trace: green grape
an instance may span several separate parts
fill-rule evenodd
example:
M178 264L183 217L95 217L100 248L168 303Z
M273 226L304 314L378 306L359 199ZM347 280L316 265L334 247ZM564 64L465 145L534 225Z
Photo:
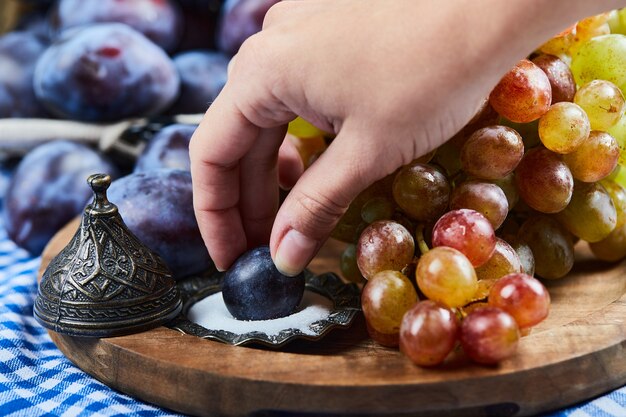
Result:
M590 121L591 129L605 131L616 124L622 116L624 108L625 102L624 96L619 88L614 84L608 81L602 80L593 80L580 88L576 93L574 97L574 102L582 108L586 113Z
M562 224L574 235L588 242L595 242L604 239L615 227L617 219L616 209L609 194L600 183L590 183L576 182L571 201L565 209L555 215L557 220Z
M513 171L523 156L524 152L524 146L521 135L513 129L506 126L496 125L482 128L476 131L470 136L461 149L461 161L463 170L469 174L484 179L498 179L507 175Z
M509 207L507 198L503 190L493 183L476 180L470 180L462 183L453 190L450 200L450 209L472 209L482 214L492 225L494 230L500 227L506 218L508 213Z
M610 27L611 33L616 34L622 34L622 35L626 34L626 9L622 8L623 9L614 10L609 12L609 16L608 23Z
M519 195L515 183L515 173L510 173L510 174L500 179L490 181L499 187L504 193L507 200L509 211L513 209L517 203L519 199Z
M518 233L518 237L530 247L535 261L535 273L541 277L547 279L556 279L564 277L572 269L574 262L574 254L573 239L570 233L562 227L556 219L543 215L537 215L529 218L522 224Z
M457 250L449 247L442 246L431 249L419 259L415 274L418 287L427 298L444 304L449 307L459 307L468 303L474 296L477 290L477 277L473 266L466 256Z
M477 278L481 281L484 280L495 280L504 276L505 275L516 272L521 272L522 269L521 262L517 253L506 241L500 238L497 238L495 250L490 259L484 264L476 269Z
M362 206L361 211L361 216L364 222L368 223L368 224L378 220L384 220L389 219L393 216L394 208L392 203L389 199L381 197L376 197L369 200Z
M626 189L613 180L606 179L601 181L601 183L611 198L614 206L615 206L617 219L616 220L616 228L621 227L626 221Z
M604 261L613 262L618 261L626 257L626 223L621 226L616 228L604 239L598 242L588 243L593 254L599 259Z
M618 34L608 34L591 39L582 45L572 57L571 70L578 85L584 85L596 79L607 80L618 86L623 93L626 91L626 36Z
M573 44L574 40L575 24L566 29L549 40L539 47L539 51L545 54L548 54L556 56L564 60L568 55L572 44Z
M613 126L606 131L615 138L620 149L620 153L618 163L622 165L626 165L626 115L621 117L619 121Z
M573 189L573 178L571 172L560 156L544 148L534 148L527 152L515 171L515 182L521 199L530 207L540 212L547 213L556 213L565 208L570 201Z
M418 297L415 288L409 279L401 273L397 271L381 271L370 278L364 287L361 294L361 304L363 313L369 325L378 332L385 334L395 334L399 333L403 315L418 301Z
M543 115L539 121L539 134L541 141L545 147L557 153L566 154L574 150L588 138L590 131L590 122L584 110L576 104L568 102L560 102L551 106L548 112Z
M569 51L570 55L574 56L578 50L592 38L610 34L611 32L610 27L608 22L609 18L609 13L601 13L601 14L590 16L581 20L575 25L574 38Z
M394 200L407 215L416 220L421 221L430 221L434 220L443 214L448 207L450 191L450 186L446 177L439 171L430 165L419 163L412 163L400 169L395 176L392 189Z
M373 223L366 227L361 234L356 246L357 256L357 264L362 275L368 280L379 271L390 270L400 271L408 265L413 259L415 251L415 244L411 233L403 226L397 222L386 220L381 220Z
M340 260L340 269L343 277L347 280L351 282L359 283L364 281L364 278L360 272L358 268L356 252L356 244L348 244L345 248L341 255Z
M568 166L574 178L581 181L588 182L596 182L608 176L616 167L619 159L620 151L617 141L608 133L594 130L590 134L587 140L580 145L572 152L563 156L563 160Z
M521 272L522 272L528 275L533 276L535 272L535 261L533 253L529 245L520 239L516 237L506 240L516 252L519 258L521 266Z

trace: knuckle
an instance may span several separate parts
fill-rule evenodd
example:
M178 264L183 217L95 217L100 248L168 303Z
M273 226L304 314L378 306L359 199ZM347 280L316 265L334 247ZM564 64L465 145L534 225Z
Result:
M298 225L298 230L310 236L322 236L328 233L334 226L340 217L344 214L348 207L347 205L339 204L333 199L322 195L309 192L301 192L296 198L297 211L301 213L305 213L305 215L299 217L302 223Z

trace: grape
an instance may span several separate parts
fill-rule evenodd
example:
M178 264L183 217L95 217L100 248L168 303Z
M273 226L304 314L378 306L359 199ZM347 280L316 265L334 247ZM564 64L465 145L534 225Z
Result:
M407 265L412 261L415 251L415 245L414 240L410 232L403 226L393 221L387 221L383 220L372 223L362 232L357 244L357 262L360 272L366 279L370 279L374 275L380 271L389 270L401 271Z
M501 309L493 307L485 307L475 309L468 314L463 321L460 334L460 339L462 347L467 356L474 361L483 364L495 364L510 357L516 352L518 343L520 336L519 329L513 317Z
M361 216L363 220L368 224L378 220L384 220L391 219L394 209L392 204L389 200L385 198L378 197L367 201L361 209Z
M521 135L524 145L525 149L530 149L537 146L541 144L538 131L538 127L539 119L526 123L516 123L501 117L498 122L501 125L509 127L513 129Z
M524 153L524 145L521 136L514 130L508 127L499 125L485 127L478 130L472 134L462 147L461 154L461 163L463 168L468 174L485 179L497 179L502 178L511 173L519 163Z
M413 285L408 278L398 271L381 271L370 278L364 287L361 294L361 304L364 316L370 327L379 332L385 334L397 334L399 333L403 315L418 301L418 297Z
M620 154L619 146L616 140L607 132L593 130L590 134L587 140L585 141L572 152L563 156L563 160L568 166L574 178L581 181L588 182L596 182L608 176L613 170L617 166Z
M519 258L521 266L520 272L522 272L528 275L533 276L535 272L535 261L533 253L529 245L520 239L514 238L507 241L516 252Z
M515 177L513 172L504 177L496 180L492 180L491 182L498 186L504 193L507 200L508 206L509 211L513 209L517 203L519 199L519 195L515 183Z
M547 279L556 279L564 277L572 269L574 262L574 249L572 236L553 218L543 215L532 216L522 224L518 234L519 238L523 241L531 248L535 262L535 273L541 277Z
M522 268L520 259L516 251L504 240L500 238L497 238L495 249L493 254L489 260L484 264L476 269L476 273L477 277L480 281L485 280L494 280L502 277L508 274L516 272L521 272Z
M442 303L450 307L459 307L468 303L474 296L477 290L477 278L473 266L464 254L453 248L443 246L434 248L423 255L418 262L415 274L418 287L428 299Z
M536 279L528 275L521 273L511 273L498 280L491 289L488 299L489 304L505 311L511 315L515 320L520 328L527 328L536 325L548 316L550 304L550 297L548 291L543 284Z
M226 82L229 59L221 53L203 50L198 50L181 53L173 57L173 62L180 76L180 92L178 98L169 111L176 114L187 114L204 113L221 91Z
M33 88L33 75L36 62L47 46L35 35L25 32L11 32L0 37L0 118L13 117L43 117L47 114L37 100Z
M250 250L241 255L224 274L222 285L222 294L225 306L235 319L242 320L266 320L284 317L296 312L304 294L305 286L304 272L294 277L284 275L279 272L273 263L268 246L262 246Z
M455 314L445 306L429 300L416 303L404 316L401 323L399 343L401 351L414 363L420 366L434 366L442 363L453 349L458 338L459 326L458 320Z
M556 218L562 224L574 235L589 242L595 242L604 239L615 227L617 219L616 211L610 196L600 183L588 183L576 182L571 201L564 210L556 214Z
M599 259L604 261L613 262L618 261L626 257L626 224L624 224L619 227L615 228L607 237L602 240L597 242L589 243L589 246L593 254Z
M372 327L366 319L365 323L367 332L371 339L380 345L393 348L397 348L399 344L399 332L389 334L385 333L379 332Z
M166 127L157 133L150 141L136 162L134 171L139 172L167 168L180 169L190 171L189 142L196 128L195 125L174 124Z
M118 206L120 214L130 230L142 242L161 256L175 277L180 278L205 271L213 265L202 239L193 210L191 174L187 171L168 169L134 173L113 181L108 191L109 200Z
M570 55L575 55L579 48L592 38L611 33L609 24L608 23L609 13L604 13L592 16L583 19L577 22L574 34L574 38L571 46L570 47Z
M492 225L494 230L500 227L506 218L508 213L509 207L507 198L502 189L493 183L471 180L462 183L453 190L450 200L450 209L454 210L463 208L472 209L480 213L487 218Z
M177 4L169 0L93 0L89 1L81 0L59 0L52 11L51 27L60 33L70 28L97 23L123 23L133 28L167 51L172 51L177 45L181 37L183 24L181 14Z
M532 208L543 213L556 213L565 208L570 201L573 190L573 178L569 169L560 156L546 149L540 148L534 148L527 152L515 171L516 185L521 199Z
M614 181L606 179L601 182L602 185L605 189L609 195L615 207L616 211L616 228L621 227L626 221L626 190L620 185Z
M465 255L475 268L487 262L494 252L496 244L496 239L493 227L489 221L481 214L475 210L467 209L459 209L450 211L441 217L436 223L433 229L432 245L436 247L445 246L457 249Z
M129 117L154 115L166 109L178 95L179 78L173 63L161 49L139 33L124 24L109 23L95 25L68 31L62 39L47 49L38 61L34 76L35 94L49 110L60 117L90 121L113 121Z
M117 169L104 157L86 146L66 141L54 141L39 146L30 152L21 160L12 177L6 195L3 209L4 221L8 235L17 245L27 250L34 255L39 255L53 235L71 220L82 213L86 203L93 194L86 181L89 175L99 172L108 173L113 178L117 176Z
M542 116L539 122L539 135L541 140L545 147L557 153L566 154L574 150L588 138L590 131L590 122L584 110L576 104L567 102L563 102L552 105L547 113Z
M343 277L350 282L361 283L364 279L359 270L358 265L356 259L356 245L352 244L348 244L345 248L340 258L340 268Z
M572 102L576 91L576 85L574 81L573 75L567 63L560 59L556 56L547 54L542 54L532 59L532 62L545 72L550 82L552 94L552 104L560 102Z
M326 139L322 136L301 138L288 133L285 138L291 142L296 148L299 154L305 169L311 166L317 159L327 148Z
M606 132L615 138L619 147L620 151L618 162L621 166L626 166L626 116L624 116L613 126Z
M271 6L281 0L227 0L222 10L222 14L220 18L217 36L217 42L220 49L227 54L234 55L239 49L242 44L247 38L261 30L265 15Z
M325 132L319 129L311 123L300 117L296 117L295 119L291 121L288 125L288 133L299 138L311 138L323 136L325 135Z
M406 214L418 221L430 221L434 220L440 216L447 210L449 201L450 191L450 186L448 181L442 173L433 167L429 165L421 163L412 163L400 169L394 179L392 191L394 200Z
M539 51L545 54L549 54L557 56L560 58L563 58L568 55L571 47L574 41L575 31L575 25L572 25L546 42L541 46L540 45Z
M574 100L586 113L590 121L591 129L605 131L616 124L623 114L625 102L624 96L619 88L609 81L601 80L593 80L580 88L576 93Z
M527 123L539 118L548 111L552 99L550 81L544 72L537 65L525 59L518 62L516 66L505 75L491 92L489 101L492 107L502 116L512 121L520 123Z
M363 229L367 226L363 221L361 215L362 206L368 201L377 197L381 197L391 199L391 186L395 175L392 174L374 183L363 191L359 193L349 206L347 210L339 220L337 224L331 233L331 237L346 243L353 243L357 241ZM293 136L287 135L287 139Z
M624 93L626 90L626 36L618 34L610 34L593 38L581 46L573 56L571 67L575 80L578 85L584 85L594 80L599 79L609 81L616 85Z

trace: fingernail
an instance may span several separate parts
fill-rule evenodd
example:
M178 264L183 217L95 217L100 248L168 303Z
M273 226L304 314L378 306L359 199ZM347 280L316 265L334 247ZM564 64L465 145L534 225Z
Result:
M295 229L291 229L284 236L278 247L274 261L277 268L283 275L294 276L300 273L306 266L314 255L318 242L306 236Z

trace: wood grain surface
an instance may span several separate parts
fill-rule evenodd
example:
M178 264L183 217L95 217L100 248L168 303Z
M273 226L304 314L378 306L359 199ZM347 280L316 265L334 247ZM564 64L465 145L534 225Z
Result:
M136 398L187 414L207 416L272 416L336 415L435 416L525 416L568 406L626 384L626 274L626 263L610 264L596 262L583 247L577 249L576 269L566 278L546 283L553 299L550 317L521 340L517 355L495 367L480 366L469 362L459 351L442 366L432 369L417 368L397 350L381 347L368 340L361 316L349 330L336 330L319 342L296 341L278 351L254 346L236 347L183 334L163 327L143 333L107 339L74 338L49 332L53 341L72 362L104 383ZM336 271L341 244L330 241L310 266L316 272ZM40 276L52 257L64 247L78 227L73 222L55 236L43 253Z

